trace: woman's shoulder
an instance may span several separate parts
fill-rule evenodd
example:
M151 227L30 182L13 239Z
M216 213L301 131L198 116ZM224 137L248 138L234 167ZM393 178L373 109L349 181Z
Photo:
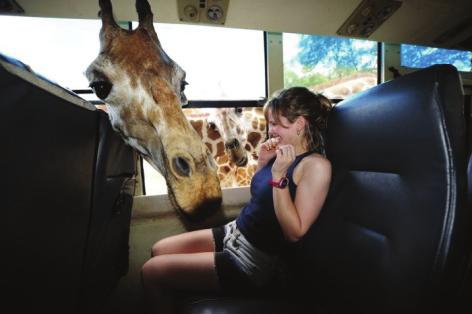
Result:
M299 182L302 177L315 177L313 176L319 177L321 176L329 178L331 177L331 162L324 156L318 153L312 153L312 154L305 156L301 161L294 174L297 182Z
M315 152L313 153L308 155L302 160L301 164L306 166L310 168L316 168L314 169L323 168L331 168L331 162L323 155Z

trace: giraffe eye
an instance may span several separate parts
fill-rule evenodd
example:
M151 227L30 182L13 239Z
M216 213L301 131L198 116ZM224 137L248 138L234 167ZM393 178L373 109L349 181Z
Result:
M111 90L113 85L108 81L100 80L102 81L95 81L91 83L89 85L97 96L98 97L103 100L105 100L108 96Z
M172 159L172 164L175 171L180 175L185 177L189 177L190 175L191 169L189 163L185 158L181 157L177 157Z

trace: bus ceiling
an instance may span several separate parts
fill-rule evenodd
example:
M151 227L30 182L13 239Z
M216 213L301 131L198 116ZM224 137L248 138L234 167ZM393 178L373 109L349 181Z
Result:
M453 49L472 50L472 1L468 0L447 1L447 0L347 0L340 1L324 0L283 1L263 0L170 0L164 1L150 0L156 22L213 25L233 28L254 29L266 31L353 37L389 43L405 43ZM54 0L35 1L31 0L0 0L0 14L41 17L97 19L98 1ZM133 0L114 0L113 5L116 18L121 21L137 21L136 11L129 8Z

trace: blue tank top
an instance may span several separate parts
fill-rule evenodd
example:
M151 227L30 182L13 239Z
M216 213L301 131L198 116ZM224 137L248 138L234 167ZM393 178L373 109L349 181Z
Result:
M279 254L287 243L275 213L273 198L273 187L268 183L272 177L271 168L276 159L274 157L268 164L255 173L251 181L250 191L251 197L249 201L242 209L236 221L237 227L246 238L257 248L268 253L276 255ZM313 150L302 154L297 157L287 170L287 176L289 180L288 188L293 201L295 198L297 186L293 181L293 171L300 161L305 157L313 153Z

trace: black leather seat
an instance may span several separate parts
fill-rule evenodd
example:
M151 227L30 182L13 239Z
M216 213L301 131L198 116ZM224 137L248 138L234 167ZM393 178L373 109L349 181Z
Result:
M128 243L132 198L134 194L136 155L111 128L107 116L79 97L29 71L28 67L13 59L0 55L0 140L2 144L0 167L2 174L1 193L2 225L0 275L2 286L2 307L16 313L31 313L36 312L59 313L98 312L119 280L128 271Z
M297 245L292 255L294 279L285 289L272 291L263 297L233 296L212 296L188 300L181 304L180 313L361 313L369 314L390 313L469 313L472 309L465 298L467 284L465 280L470 263L471 243L471 207L467 199L467 159L461 83L456 68L440 64L380 85L338 104L330 119L328 133L328 155L333 165L333 180L329 196L320 216L308 233ZM459 311L459 306L467 306L465 312Z

